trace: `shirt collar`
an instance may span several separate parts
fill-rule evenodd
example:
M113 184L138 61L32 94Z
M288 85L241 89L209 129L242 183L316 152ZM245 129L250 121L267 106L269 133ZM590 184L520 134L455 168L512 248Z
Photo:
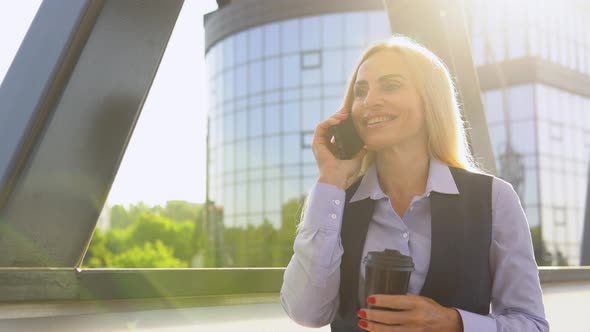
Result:
M453 177L448 166L439 160L432 158L430 158L429 173L427 181L426 190L423 196L428 196L432 191L447 194L460 194ZM361 182L350 202L359 201L368 198L376 200L386 197L386 196L379 184L375 162L369 168L361 180Z

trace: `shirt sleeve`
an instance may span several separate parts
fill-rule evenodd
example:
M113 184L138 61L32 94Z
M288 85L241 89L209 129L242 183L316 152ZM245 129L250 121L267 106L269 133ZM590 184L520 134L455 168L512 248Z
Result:
M308 197L301 224L294 242L294 253L286 269L280 295L282 307L292 320L301 325L309 327L320 327L331 323L337 312L339 301L338 297L340 281L340 264L343 251L341 244L340 232L344 207L345 193L342 189L332 185L317 182L312 188Z
M491 294L492 308L492 313L486 316L464 311L458 310L462 318L465 332L488 332L497 331L542 332L549 331L549 325L545 318L544 308L538 270L534 256L533 248L529 226L518 196L510 184L494 177L492 197L492 238L490 250L490 269L492 276L492 290Z

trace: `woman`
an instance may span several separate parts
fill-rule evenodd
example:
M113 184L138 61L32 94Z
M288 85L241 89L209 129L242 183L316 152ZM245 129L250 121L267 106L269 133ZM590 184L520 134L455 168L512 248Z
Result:
M367 50L353 74L344 101L344 108L317 126L312 146L320 175L309 195L301 225L294 244L294 254L286 270L280 300L288 316L301 325L315 327L331 324L332 331L548 331L537 268L534 258L529 228L517 195L509 183L477 171L468 149L453 84L446 66L431 52L405 37L396 36ZM413 257L415 269L411 276L408 295L363 294L364 270L362 259L369 251L381 251L388 248ZM365 146L352 160L340 160L335 157L336 148L329 129L350 116ZM365 309L367 304L402 310L397 312Z

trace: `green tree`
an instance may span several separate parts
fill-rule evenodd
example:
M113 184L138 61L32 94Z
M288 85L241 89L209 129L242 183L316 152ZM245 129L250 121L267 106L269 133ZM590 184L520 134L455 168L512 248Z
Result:
M130 231L128 241L133 244L154 243L159 240L166 246L173 250L175 257L189 264L196 252L196 243L193 238L194 230L195 225L191 222L177 222L171 219L150 212L146 212L138 217L138 220L130 227Z
M303 210L306 197L305 195L299 197L290 199L284 202L282 206L281 213L282 217L281 224L278 234L278 239L277 244L274 250L276 251L274 266L286 266L289 262L293 254L293 244L295 239L297 227L300 221Z
M535 259L538 266L547 266L552 265L552 254L548 251L544 242L542 239L541 226L534 226L530 228L533 245Z
M118 255L114 256L110 267L129 268L183 268L188 267L187 263L175 257L173 250L165 245L159 239L154 243L148 242L144 243L142 247L136 246Z
M161 267L171 267L190 266L193 259L200 249L199 245L206 244L206 235L201 231L203 218L200 204L178 201L169 201L165 207L158 206L152 207L140 202L127 208L118 204L111 208L111 228L105 231L96 230L85 257L83 267L154 267L153 257L161 257L165 263L157 263ZM138 254L138 258L134 259L130 256ZM142 250L146 250L145 254L139 255ZM130 262L130 266L125 266L126 262Z
M110 266L112 262L113 254L106 246L106 235L104 232L97 228L94 232L91 243L86 253L83 264L83 268L96 268Z
M120 205L115 205L110 208L110 212L111 227L114 228L124 229L125 228L132 224L133 220L124 206Z

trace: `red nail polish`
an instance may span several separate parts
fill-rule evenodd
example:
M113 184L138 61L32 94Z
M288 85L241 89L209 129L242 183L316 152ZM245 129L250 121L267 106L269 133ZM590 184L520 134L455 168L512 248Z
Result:
M367 303L370 304L375 304L376 302L376 298L372 296L371 296L367 298Z
M367 316L366 317L366 312L364 310L360 310L357 312L357 316L362 318L366 318Z
M365 321L361 320L358 322L358 326L362 328L366 328L368 327L368 323Z

